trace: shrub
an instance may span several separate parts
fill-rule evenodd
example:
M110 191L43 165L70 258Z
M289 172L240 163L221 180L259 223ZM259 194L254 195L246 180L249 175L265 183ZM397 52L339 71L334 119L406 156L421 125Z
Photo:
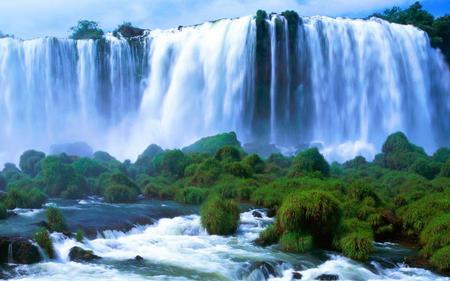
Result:
M316 243L325 245L331 241L333 231L340 221L340 208L338 202L332 195L327 192L315 190L309 191L301 191L286 198L278 211L277 218L277 222L284 231L304 233L311 233Z
M430 259L430 263L435 267L440 270L446 272L450 271L450 246L447 246L440 249L433 254Z
M152 144L146 148L143 153L139 155L135 163L135 165L139 167L143 172L147 173L150 171L151 167L151 163L154 158L159 154L164 152L162 148L155 144Z
M75 169L70 165L69 160L64 154L57 156L49 156L42 160L42 178L48 195L54 197L58 197L70 186L75 186L79 189L79 193L80 197L81 197L87 193L87 185L85 179L76 173Z
M1 173L3 178L4 178L7 183L12 183L10 182L16 181L21 179L26 178L25 174L24 174L17 168L15 164L10 163L6 163L5 162L4 167Z
M80 158L76 160L71 164L75 171L77 173L84 176L85 177L97 177L101 175L102 173L106 172L107 168L102 164L101 163L91 159L87 158Z
M373 250L373 236L370 225L365 222L355 219L347 219L343 220L339 227L334 243L335 247L341 251L344 255L353 259L363 261L367 260L369 256Z
M26 189L12 188L7 192L5 200L6 207L10 209L19 208L31 208L36 209L41 208L44 203L46 202L47 198L46 194L38 188L33 188L28 190Z
M295 232L286 232L281 236L280 241L280 245L282 250L288 252L301 253L309 250L312 249L313 239L311 235L303 234Z
M202 205L201 210L201 223L203 227L207 230L209 234L216 235L230 235L235 233L238 227L240 214L237 204L230 200L227 200L218 196L212 196Z
M274 164L281 168L286 168L290 166L291 164L291 159L286 157L280 153L274 153L276 154L271 154L267 160L267 163L270 164Z
M450 178L450 157L443 165L442 163L441 169L439 175L439 176L444 177Z
M178 190L176 193L176 198L175 196L176 201L183 203L190 204L200 204L206 199L208 190L202 188L194 187L189 187Z
M82 243L84 239L84 237L85 235L83 230L79 229L79 231L78 229L75 235L75 238L77 242Z
M266 246L277 243L280 237L280 235L277 229L276 229L275 225L270 225L266 228L261 232L260 232L259 236L256 240L255 243L261 246Z
M222 167L219 161L213 158L208 158L199 165L198 166L196 170L192 179L192 184L202 186L209 186L216 182L220 175L222 171Z
M436 216L442 213L450 212L450 195L443 193L435 193L426 196L403 207L399 211L399 215L403 222L403 226L409 235L418 235L427 224Z
M389 135L382 147L383 157L383 166L390 169L399 170L405 170L415 161L419 158L423 157L427 157L423 149L410 143L406 136L402 132L399 132Z
M366 166L367 164L367 163L366 159L362 156L356 156L355 158L344 163L343 166L346 168L351 168L358 169Z
M54 207L50 207L46 210L46 214L48 226L51 231L60 232L64 232L68 230L68 225L67 227L66 221L62 213L58 208Z
M70 38L75 40L86 39L101 39L103 36L104 32L98 27L98 23L93 21L85 20L82 20L78 21L77 26L71 27L71 33Z
M104 195L105 201L111 203L131 203L136 201L139 194L138 190L132 187L128 186L124 184L116 183L112 183L105 188Z
M138 36L142 36L144 33L144 29L139 28L134 26L129 22L125 22L120 25L113 31L113 35L117 37L119 37L119 35L126 38L130 38Z
M439 173L440 169L440 165L436 162L432 162L424 158L419 158L414 161L414 162L410 167L409 169L413 172L418 174L428 179L432 179Z
M369 198L374 201L374 206L378 206L381 202L381 200L377 194L374 192L375 188L366 180L357 180L350 184L348 191L350 198L356 201L362 201L367 198Z
M2 219L6 219L8 216L7 209L4 204L0 203L0 220Z
M244 165L239 162L227 162L229 163L225 163L224 168L225 172L226 172L234 176L241 178L247 178L251 176L251 173L248 167Z
M184 170L189 164L189 159L184 153L179 150L175 149L176 150L167 150L163 152L156 155L152 160L150 166L150 175L160 175L169 177L180 178L183 176Z
M34 233L33 238L33 240L41 247L50 259L56 258L55 257L55 253L52 240L51 239L48 232L45 228L40 228Z
M434 153L432 157L433 161L439 162L441 163L445 163L450 157L450 148L440 148Z
M240 151L235 147L233 146L225 146L221 148L220 148L215 155L215 157L217 160L225 162L240 161L241 159Z
M32 177L36 176L39 172L40 170L40 166L39 164L41 160L45 158L45 153L34 150L28 150L23 153L20 157L19 167L24 173Z
M420 234L420 241L423 246L421 253L427 257L431 256L437 250L445 246L450 245L450 213L446 213L436 217L432 220L426 226Z
M329 165L322 155L320 153L317 148L312 148L305 150L296 155L293 161L292 168L292 175L300 175L315 172L319 172L325 176L329 176L329 169L330 171Z
M242 160L242 163L246 166L250 168L252 173L260 173L264 172L265 166L265 164L263 160L256 154L252 154L247 156Z
M186 147L181 150L185 153L205 153L213 155L220 149L225 146L230 146L240 148L240 144L235 133L233 131L228 133L218 134L218 135L206 137L199 140L193 144Z

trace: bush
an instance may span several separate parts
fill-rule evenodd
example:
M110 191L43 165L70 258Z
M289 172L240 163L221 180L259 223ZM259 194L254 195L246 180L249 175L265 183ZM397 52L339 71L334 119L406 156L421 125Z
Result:
M286 157L280 153L274 153L276 154L271 154L267 160L267 163L270 164L274 164L281 168L286 168L290 166L291 164L291 159Z
M75 238L77 242L82 243L84 239L84 237L85 235L83 230L79 229L79 231L78 229L75 235Z
M186 147L181 150L185 153L205 153L213 155L220 149L225 146L230 146L240 148L240 144L235 133L231 132L227 133L220 134L213 136L206 137L199 140L193 144Z
M155 156L159 155L159 154L164 152L162 148L155 144L152 144L146 148L143 153L139 155L135 163L135 165L139 167L143 172L148 173L150 173L149 172L151 168L151 163Z
M421 253L427 257L431 256L437 250L445 246L450 245L450 213L446 213L436 217L432 220L426 226L420 234L420 241L423 246Z
M441 163L445 163L450 157L450 148L440 148L433 154L432 159L434 161Z
M7 183L12 183L10 182L16 181L21 179L26 178L26 175L21 172L16 166L15 164L9 163L5 163L2 172L1 171L2 176Z
M39 228L35 233L33 236L33 240L41 247L50 259L56 258L55 257L55 253L52 240L51 239L48 232L45 228Z
M340 250L344 255L353 259L363 261L367 260L369 256L373 251L373 236L370 225L362 221L355 219L345 219L340 225L334 243L336 248Z
M362 156L356 156L354 159L347 161L342 165L346 168L351 168L358 169L366 166L367 164L367 163L366 159Z
M24 173L32 177L36 176L39 172L40 170L40 166L39 164L41 160L45 158L45 154L42 152L37 151L33 150L28 150L23 153L20 157L20 159L19 166L23 173Z
M400 218L402 219L404 228L407 234L415 236L419 234L426 225L436 216L443 213L450 212L450 195L443 193L435 193L426 196L403 207L399 211Z
M85 179L76 173L75 169L71 166L68 158L64 154L57 156L49 156L42 160L42 178L48 195L52 197L57 197L61 196L64 191L70 186L76 186L79 190L78 194L80 195L79 198L87 194L87 185Z
M240 178L247 178L251 176L251 173L249 168L239 162L227 162L229 163L225 163L224 168L225 172L227 172L227 173Z
M227 162L240 161L241 159L240 151L235 147L233 146L225 146L221 148L220 148L215 155L215 158L220 161L225 162Z
M282 250L288 252L301 253L309 250L312 249L313 241L313 239L311 235L302 234L295 232L286 232L281 236L280 241L280 245Z
M411 171L420 175L428 179L432 179L438 174L440 170L440 166L439 163L435 162L431 162L431 161L424 158L419 158L414 161L414 162L410 167Z
M94 40L102 38L104 33L98 26L98 23L93 21L85 20L82 20L78 21L77 26L71 27L71 33L70 38L75 40L86 39L94 39Z
M338 224L340 220L340 208L338 202L332 195L327 192L315 190L309 191L301 191L286 198L278 211L277 220L283 231L303 233L311 233L316 243L325 245L330 242L335 228Z
M430 259L430 263L435 267L440 270L446 272L450 271L450 246L447 246L440 249L434 253Z
M207 196L208 190L202 188L194 187L189 187L178 190L175 197L176 201L187 204L200 204L205 200Z
M5 219L8 217L7 209L4 204L0 203L0 220Z
M441 169L439 175L439 176L444 177L450 178L450 157L443 165L442 163Z
M189 158L185 154L179 150L175 149L176 150L167 150L163 152L158 154L152 159L150 167L150 175L160 175L168 177L179 178L183 177L184 171L186 167L190 164Z
M87 158L80 158L76 160L71 164L77 174L83 175L85 177L98 177L103 173L107 171L107 168L102 164L101 163L91 159Z
M132 187L123 184L117 183L112 183L105 188L104 195L105 201L111 203L131 203L136 201L139 194L138 190Z
M5 203L7 208L10 209L18 208L22 208L29 209L27 208L36 209L41 208L44 203L46 202L47 198L46 194L38 188L26 189L12 188L6 193Z
M399 132L389 135L382 147L383 156L382 162L384 167L395 170L405 170L413 163L419 158L423 157L427 157L423 149L410 143L406 136L402 132Z
M201 223L203 227L207 230L209 234L214 235L230 235L235 233L237 229L239 222L240 215L238 205L231 200L227 200L218 196L212 196L202 205L200 215L201 213Z
M319 172L325 176L328 176L330 171L329 165L322 155L320 153L317 148L312 148L305 150L296 155L293 161L292 168L292 175L300 175L315 172Z
M364 199L369 198L374 201L374 206L378 206L381 202L381 200L377 194L374 192L375 188L366 180L356 180L349 186L348 193L351 199L352 199L359 202L359 201L363 201Z
M256 240L255 243L261 246L266 246L277 243L280 237L280 235L278 231L275 226L276 225L269 225L268 227L261 232L260 232L259 236Z
M213 158L208 158L199 165L198 166L196 170L192 179L192 184L200 186L209 186L216 182L220 175L222 171L222 167L219 161Z
M62 213L58 208L54 207L50 207L46 210L46 214L48 226L51 231L60 232L64 232L68 230L68 225L67 227L66 221Z
M167 179L163 177L150 177L143 190L143 195L147 198L171 199L173 199L175 195L175 189Z
M249 167L252 173L263 173L265 168L265 164L263 160L257 155L256 154L252 154L247 156L242 160L242 163L247 167Z

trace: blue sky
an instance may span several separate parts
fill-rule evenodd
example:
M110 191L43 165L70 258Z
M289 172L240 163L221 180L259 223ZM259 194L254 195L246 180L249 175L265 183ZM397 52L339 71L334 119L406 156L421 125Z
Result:
M18 37L27 38L49 35L64 37L68 35L68 30L80 19L88 19L98 21L104 30L113 30L120 22L129 21L138 26L149 28L167 28L198 23L210 20L254 14L256 10L261 8L267 11L279 12L288 9L296 10L300 15L316 15L360 17L395 6L406 7L416 0L0 0L0 29L3 33L14 34ZM450 12L450 0L422 0L422 4L435 15L439 16Z

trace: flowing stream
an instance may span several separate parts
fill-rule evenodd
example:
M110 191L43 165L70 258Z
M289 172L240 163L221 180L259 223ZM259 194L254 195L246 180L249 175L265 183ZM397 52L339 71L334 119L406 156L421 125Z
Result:
M145 214L150 217L168 216L154 220L152 224L136 225L127 231L115 230L104 230L90 235L81 243L57 233L51 234L57 255L57 260L46 260L38 264L14 266L6 272L14 280L291 280L294 272L298 272L303 276L301 280L313 280L323 274L334 274L343 280L450 280L424 269L406 267L402 262L412 251L391 243L375 243L376 250L369 261L365 264L353 261L334 252L314 251L303 254L282 253L276 245L264 248L254 245L253 241L266 226L273 223L273 219L266 216L263 210L257 210L262 214L262 218L254 217L249 207L244 207L239 228L236 235L225 237L210 235L201 227L197 207L188 206L162 201L146 201L135 204L130 204L129 208L139 215ZM80 201L54 201L63 211L69 221L79 222L80 215L76 215L73 210L83 213L89 212L99 222L115 217L117 221L124 218L120 214L108 212L112 208L120 209L121 205L107 204L92 199L92 202ZM91 250L103 259L88 263L71 262L68 256L70 249L75 246ZM19 213L16 224L40 220L40 212ZM134 259L138 255L144 259L140 262ZM166 213L169 208L175 209L172 213Z

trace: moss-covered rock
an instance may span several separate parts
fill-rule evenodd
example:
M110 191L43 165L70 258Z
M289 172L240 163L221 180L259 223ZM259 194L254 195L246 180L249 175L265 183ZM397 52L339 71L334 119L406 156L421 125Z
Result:
M218 196L212 196L202 205L201 210L201 223L203 227L207 230L209 234L216 235L230 235L235 233L237 229L239 222L239 209L236 203L230 200L227 200Z
M201 139L191 145L183 148L182 151L185 153L205 153L213 155L221 148L225 146L230 146L240 148L240 143L237 139L236 133L232 132L228 132L230 133L225 133L207 137Z

